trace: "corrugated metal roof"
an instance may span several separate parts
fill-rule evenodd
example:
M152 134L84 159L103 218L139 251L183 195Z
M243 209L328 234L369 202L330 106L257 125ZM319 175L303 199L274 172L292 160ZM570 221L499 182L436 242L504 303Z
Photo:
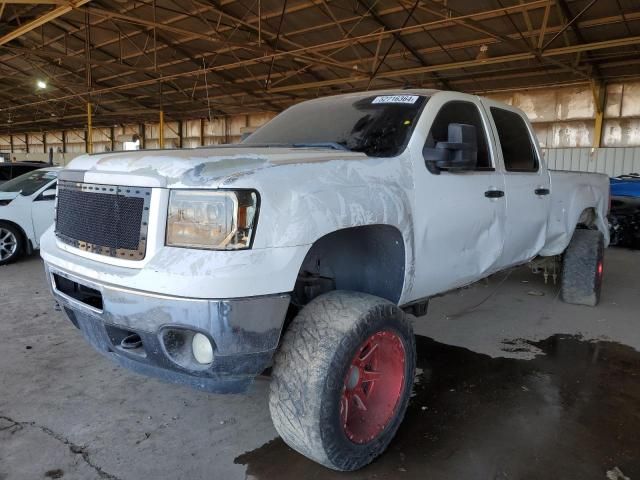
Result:
M94 103L96 125L141 121L155 116L160 108L172 119L258 111L276 111L303 99L348 91L409 86L477 92L637 77L640 70L640 3L636 0L355 0L236 0L175 2L171 0L108 1L94 0L40 24L44 14L53 17L66 6L58 1L55 5L6 4L0 19L0 128L19 131L84 125L87 101ZM47 80L47 89L37 90L36 79ZM17 31L24 33L16 38L8 36Z

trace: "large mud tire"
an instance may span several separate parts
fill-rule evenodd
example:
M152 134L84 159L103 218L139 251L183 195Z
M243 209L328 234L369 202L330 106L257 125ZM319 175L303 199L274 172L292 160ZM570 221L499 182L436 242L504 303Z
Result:
M415 370L415 342L411 325L402 311L395 305L384 299L362 293L341 291L333 291L316 298L306 306L293 321L284 335L281 346L275 358L270 389L269 407L275 428L289 446L311 459L334 470L348 471L358 469L368 464L384 451L394 436L405 414L411 392ZM367 409L351 408L359 406L366 403Z
M561 280L561 297L564 302L573 304L595 306L599 303L603 276L604 240L602 233L596 230L577 229L574 233L570 243L563 256L563 260Z

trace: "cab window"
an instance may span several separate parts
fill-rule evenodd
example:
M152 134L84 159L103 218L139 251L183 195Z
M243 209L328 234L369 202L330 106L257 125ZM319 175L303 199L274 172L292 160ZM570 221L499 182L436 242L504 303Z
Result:
M488 145L486 133L478 107L474 103L463 101L452 101L443 105L437 115L432 125L428 135L425 147L430 148L435 148L438 142L448 142L448 126L452 123L456 123L475 126L478 146L476 170L484 171L489 170L494 170L494 167Z
M537 172L539 168L538 156L526 123L524 119L519 114L503 109L495 107L491 107L490 111L495 124L498 135L506 171L518 172Z

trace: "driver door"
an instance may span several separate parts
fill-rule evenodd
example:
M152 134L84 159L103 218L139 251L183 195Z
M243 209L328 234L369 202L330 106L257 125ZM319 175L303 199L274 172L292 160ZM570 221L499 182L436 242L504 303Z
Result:
M469 96L462 97L458 94L441 93L431 98L422 115L426 122L424 147L435 148L437 143L448 141L448 124L455 123L475 126L478 146L478 163L475 170L457 172L442 170L439 174L429 172L422 158L416 158L415 163L415 281L409 301L437 294L478 280L497 270L504 244L505 201L504 196L505 180L489 135L489 120L477 97Z
M54 220L55 212L55 195L57 183L57 180L50 183L43 189L36 193L32 202L32 219L35 236L35 240L38 247L40 238L45 231L51 226Z

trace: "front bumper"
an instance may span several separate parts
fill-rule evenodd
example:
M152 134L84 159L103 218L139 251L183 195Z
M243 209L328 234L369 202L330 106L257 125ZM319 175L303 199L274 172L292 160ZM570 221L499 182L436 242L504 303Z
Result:
M168 296L117 287L82 278L45 262L46 274L53 294L67 316L97 350L121 365L142 374L216 393L239 393L245 391L255 377L268 367L278 344L290 297L286 294L230 299L198 299ZM197 363L191 354L189 336L196 332L206 335L214 346L214 361L205 367ZM75 295L72 290L78 288L91 290L100 301L84 300L81 295ZM141 341L141 346L134 348L123 348L123 339L137 334Z

